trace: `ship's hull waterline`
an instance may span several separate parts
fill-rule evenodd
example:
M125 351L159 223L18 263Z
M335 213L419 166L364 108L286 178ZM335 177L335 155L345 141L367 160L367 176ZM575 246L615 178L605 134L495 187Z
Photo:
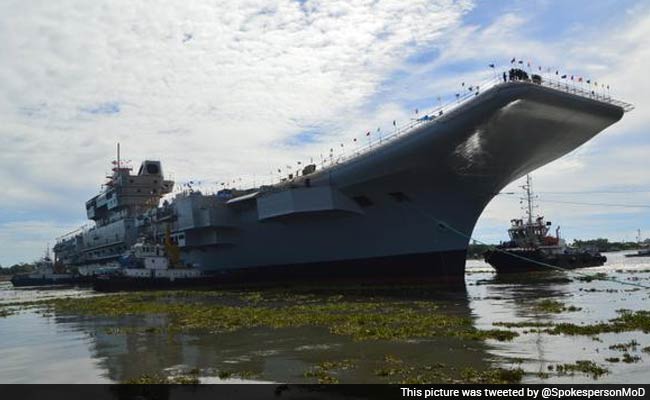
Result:
M346 280L355 283L378 282L463 282L466 250L471 233L483 209L500 190L515 179L572 151L621 118L625 110L619 106L527 82L509 82L492 87L434 120L420 125L413 131L393 138L354 158L272 187L249 191L231 198L193 193L178 195L171 203L158 209L158 216L136 229L133 222L123 236L134 238L145 232L162 239L162 232L169 231L179 247L182 262L203 269L217 283L248 283L304 281L315 284L328 280ZM78 253L67 252L62 259ZM84 237L78 243L91 240Z

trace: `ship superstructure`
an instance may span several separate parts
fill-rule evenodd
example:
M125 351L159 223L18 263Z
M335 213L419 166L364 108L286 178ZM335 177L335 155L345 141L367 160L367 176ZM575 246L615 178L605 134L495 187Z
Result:
M100 193L86 202L87 217L95 223L92 227L81 229L59 238L54 248L58 262L78 268L82 274L89 274L93 269L104 266L108 263L117 259L134 244L142 231L152 231L152 219L156 219L159 202L162 196L172 191L174 182L164 178L160 161L145 160L136 174L132 174L132 168L126 166L120 158L120 149L118 143L117 158L113 163L112 172Z
M146 209L172 184L148 169L146 160L141 171L148 188L157 191L130 198L134 203L107 198L108 192L117 188L116 184L88 202L89 215L97 224L95 228L60 243L55 250L61 259L76 262L113 257L144 232L160 243L167 229L180 252L181 263L199 268L222 281L238 282L343 279L359 282L382 281L463 281L466 251L472 230L484 207L507 184L533 170L573 150L621 118L630 105L553 81L513 74L510 80L495 80L475 87L452 104L435 109L395 133L347 158L331 157L319 165L311 164L273 185L240 190L224 189L215 194L185 191L163 206ZM133 177L115 172L114 177L123 185ZM137 186L132 185L112 193L133 193Z

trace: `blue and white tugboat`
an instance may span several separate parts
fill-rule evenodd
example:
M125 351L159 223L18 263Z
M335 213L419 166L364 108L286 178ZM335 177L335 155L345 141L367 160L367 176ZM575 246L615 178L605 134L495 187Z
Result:
M484 260L501 273L523 272L559 269L571 269L601 266L606 262L607 258L595 250L579 249L567 246L565 240L559 237L559 226L556 230L556 236L548 235L552 223L544 220L543 216L532 217L534 211L531 177L527 175L526 184L522 186L525 192L526 208L526 219L511 219L512 224L508 231L510 240L484 253Z
M199 269L179 264L177 249L166 236L165 244L156 243L141 237L120 260L122 267L103 275L97 276L93 283L93 288L98 291L114 291L152 289L172 289L196 286L207 283L209 280Z

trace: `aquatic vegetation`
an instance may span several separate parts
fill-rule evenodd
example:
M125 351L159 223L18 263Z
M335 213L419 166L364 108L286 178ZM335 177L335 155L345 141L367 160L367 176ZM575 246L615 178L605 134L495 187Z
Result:
M570 323L561 323L557 324L551 329L546 330L547 333L554 334L577 335L596 335L602 333L617 333L631 331L642 331L646 333L650 332L650 311L642 310L638 311L622 310L618 310L619 316L605 323L603 322L590 325L578 325Z
M582 291L592 293L618 293L619 291L620 290L614 289L609 289L583 288L579 288L579 291ZM625 290L628 291L636 291L640 289L636 288L633 290Z
M17 312L27 310L38 308L48 303L48 300L35 300L37 301L7 302L0 305L0 318L5 317L16 314Z
M642 348L641 351L645 353L650 353L650 346L649 346Z
M384 360L384 363L378 368L373 371L375 375L381 377L389 378L390 383L397 384L416 384L439 383L487 383L491 384L508 383L519 383L526 373L520 368L509 369L503 368L489 368L482 370L470 367L457 371L453 367L449 367L444 364L440 363L433 365L427 365L415 366L406 364L404 361L393 356L387 355Z
M345 370L356 367L355 361L346 359L339 361L324 361L306 371L303 376L310 378L317 378L319 384L328 384L339 383L339 379L335 376L332 375L332 370Z
M624 351L626 352L630 350L636 350L636 349L639 345L639 344L636 340L632 339L630 342L624 343L620 343L609 346L610 351L611 350Z
M490 368L483 371L479 371L473 368L466 368L461 373L464 383L491 384L506 384L519 383L525 374L524 370L520 368L509 369L499 368Z
M224 371L219 371L218 375L217 376L221 379L227 379L232 377L233 375L234 374L230 371L222 370Z
M591 282L595 280L607 280L609 276L605 273L600 272L593 275L581 276L576 277L575 279L579 281L586 282Z
M508 328L527 328L531 327L535 328L550 327L554 326L554 324L550 322L538 322L534 321L524 322L508 322L498 321L491 324L495 326L500 326Z
M14 314L14 312L8 309L4 308L0 308L0 318L2 318L7 317L13 314Z
M605 361L613 363L617 363L620 362L620 358L616 357L612 357L608 358L605 358Z
M388 377L399 376L403 378L413 374L416 370L415 367L409 366L405 366L403 361L395 356L391 355L385 355L383 365L373 371L376 376L383 377Z
M518 333L506 330L480 330L473 327L471 319L441 313L436 304L426 301L397 301L382 299L373 299L362 301L345 300L340 296L318 297L292 294L293 298L277 292L223 292L218 296L202 291L182 291L179 299L176 292L143 292L109 295L84 299L55 299L46 304L57 313L73 313L104 316L147 315L159 314L168 316L166 326L147 328L150 333L193 331L223 332L256 327L283 328L309 326L321 326L327 328L332 334L349 336L356 340L403 340L420 337L450 336L468 340L482 340L491 339L506 341L516 337Z
M244 370L242 371L238 371L234 373L237 377L244 379L249 379L258 376L258 374L252 371Z
M122 382L124 384L198 384L201 382L197 376L167 376L156 374L150 375L146 374L138 377L128 379Z
M625 363L635 363L640 361L642 359L638 356L633 356L627 352L625 352L622 357L622 361Z
M574 363L561 364L555 365L555 369L559 375L573 375L577 372L587 374L585 375L590 375L593 379L597 379L601 376L609 373L608 369L600 366L592 361L586 360L579 360Z
M547 299L535 304L534 308L536 311L543 312L552 313L571 312L580 311L581 308L573 306L566 306L562 303L554 300Z

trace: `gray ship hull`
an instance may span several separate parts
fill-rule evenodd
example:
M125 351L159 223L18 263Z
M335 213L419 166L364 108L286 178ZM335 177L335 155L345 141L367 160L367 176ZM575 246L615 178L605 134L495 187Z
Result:
M470 235L483 209L500 190L515 179L570 152L621 118L625 110L618 106L529 83L515 82L496 86L441 117L353 159L268 190L220 203L215 196L192 194L176 199L172 205L176 218L172 228L181 250L183 260L222 277L223 281L296 280L350 279L356 282L385 281L416 281L451 282L463 280L466 251Z

